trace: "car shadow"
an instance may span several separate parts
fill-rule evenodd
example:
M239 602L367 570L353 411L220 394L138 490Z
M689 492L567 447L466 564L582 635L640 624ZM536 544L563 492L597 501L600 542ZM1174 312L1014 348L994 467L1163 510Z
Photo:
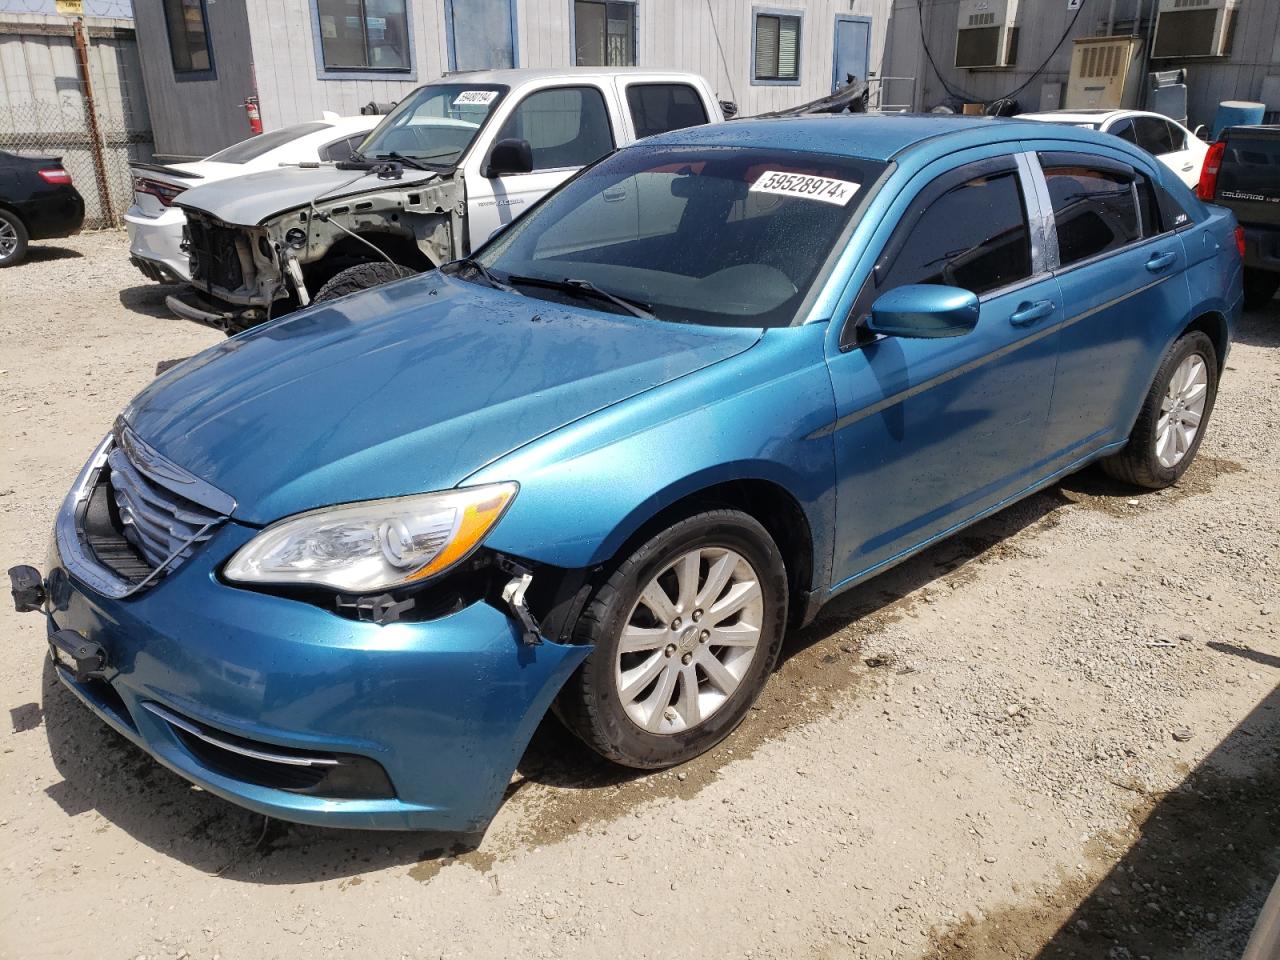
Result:
M1076 879L1049 896L1045 902L993 912L981 921L964 923L946 933L926 956L930 960L983 960L1032 957L1036 960L1160 957L1240 957L1257 916L1280 870L1280 832L1275 828L1280 812L1280 690L1277 686L1168 793L1145 797L1132 817L1131 829L1111 842L1126 850L1100 882ZM1247 670L1254 659L1234 649L1213 648L1225 656L1245 656ZM1044 943L1037 953L1028 942Z
M52 246L37 242L33 242L28 248L23 262L28 263L45 262L69 259L82 258L83 254L79 251L64 247Z
M1254 346L1269 347L1280 346L1280 297L1276 297L1263 307L1244 313L1236 327L1233 338L1235 342Z
M43 711L44 723L55 766L63 780L45 791L71 817L92 809L149 847L204 871L244 882L272 884L325 881L399 865L442 863L476 850L483 836L328 829L269 820L191 786L93 717L58 681L46 663ZM998 512L850 591L826 607L813 624L792 633L783 645L782 664L861 619L873 615L992 552L1008 548L1009 538L1038 523L1055 523L1054 512L1073 501L1066 490L1098 495L1112 484L1098 471L1089 470ZM508 799L527 783L585 791L610 787L641 778L646 773L617 767L598 757L549 715L538 728L507 791Z
M180 319L165 305L165 298L180 289L181 285L150 282L120 290L118 297L121 305L132 312L154 318L175 320Z

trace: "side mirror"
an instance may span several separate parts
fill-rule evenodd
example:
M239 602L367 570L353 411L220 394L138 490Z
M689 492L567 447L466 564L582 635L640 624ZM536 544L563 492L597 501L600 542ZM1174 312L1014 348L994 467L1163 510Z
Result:
M487 164L483 174L487 179L505 175L528 173L533 171L533 158L531 144L525 139L506 138L498 141L491 150Z
M878 298L872 306L871 315L866 324L867 329L876 334L909 338L942 338L960 336L974 329L978 321L980 309L977 296L970 291L954 287L930 284L916 284L894 288Z

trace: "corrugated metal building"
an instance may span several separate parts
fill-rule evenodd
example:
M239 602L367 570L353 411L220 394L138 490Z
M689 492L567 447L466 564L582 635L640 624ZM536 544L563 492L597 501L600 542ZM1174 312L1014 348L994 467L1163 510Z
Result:
M512 66L630 65L695 71L707 77L722 99L735 101L745 115L783 107L824 96L849 73L864 77L879 72L891 0L256 0L135 0L135 17L156 134L158 156L170 158L202 156L250 134L243 102L255 94L266 130L319 116L324 109L352 115L365 103L398 100L412 88L447 71ZM910 83L872 88L876 98L909 103Z
M943 102L977 101L988 102L1013 93L1023 111L1060 108L1064 103L1073 54L1073 40L1080 37L1133 35L1142 39L1136 78L1139 88L1146 88L1148 72L1186 69L1187 113L1191 126L1212 124L1218 102L1226 100L1264 101L1272 112L1280 109L1280 0L1168 0L1165 12L1212 20L1218 8L1224 8L1229 26L1222 34L1222 55L1150 58L1159 0L1015 0L1016 56L1012 66L968 69L955 66L961 17L975 16L978 3L998 17L1010 0L894 0L885 57L886 72L918 76L916 108L929 109ZM1163 50L1191 45L1194 20L1167 21L1167 39L1179 38L1183 43L1162 45ZM1138 89L1134 106L1144 106L1143 90Z

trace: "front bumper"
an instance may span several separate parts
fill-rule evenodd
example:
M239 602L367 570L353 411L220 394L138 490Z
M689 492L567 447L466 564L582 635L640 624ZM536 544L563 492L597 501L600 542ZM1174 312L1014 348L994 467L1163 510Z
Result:
M227 586L217 580L215 558L225 558L257 532L229 522L190 561L152 588L127 600L108 600L72 579L54 548L46 578L48 631L72 630L104 648L107 664L103 679L77 680L65 666L56 667L61 681L108 724L179 775L239 805L281 819L323 826L475 832L484 828L498 808L518 760L558 690L591 649L546 642L534 647L522 643L519 625L483 601L432 622L377 625L346 620L310 604ZM222 742L245 743L266 754L368 758L385 770L395 796L349 799L310 794L228 774L165 716L184 718Z

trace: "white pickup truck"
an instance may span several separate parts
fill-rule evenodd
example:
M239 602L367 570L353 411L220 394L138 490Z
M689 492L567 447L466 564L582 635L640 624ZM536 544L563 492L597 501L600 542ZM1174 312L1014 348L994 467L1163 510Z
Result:
M694 74L618 68L579 68L563 70L504 70L455 74L422 86L401 101L371 133L351 160L291 166L188 189L175 201L186 213L192 288L166 301L177 314L235 331L310 302L332 298L462 258L584 166L637 139L679 128L724 120L724 113L707 81Z

